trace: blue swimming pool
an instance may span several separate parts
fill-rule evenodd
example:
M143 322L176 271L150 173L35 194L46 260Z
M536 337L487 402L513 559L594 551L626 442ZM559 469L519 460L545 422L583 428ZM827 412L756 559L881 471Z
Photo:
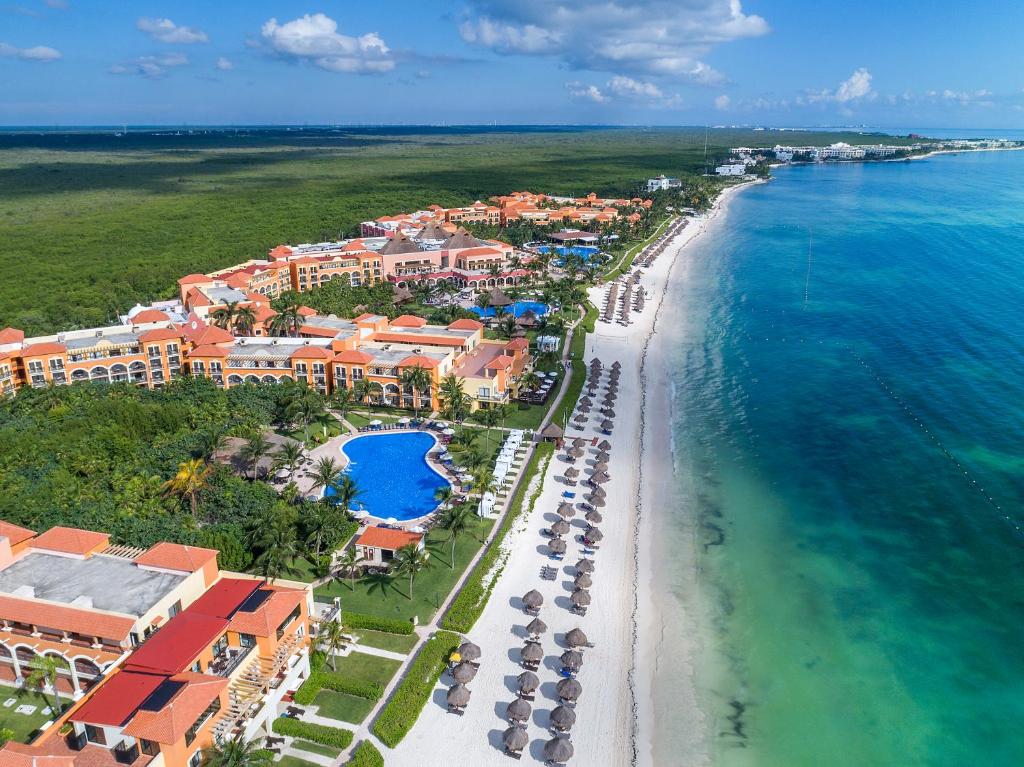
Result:
M517 301L509 307L506 313L511 312L513 316L518 317L528 311L533 311L538 317L546 314L549 310L548 305L540 302L532 301ZM485 309L478 307L473 307L469 310L484 318L494 317L496 312L492 306Z
M429 434L421 432L401 432L389 434L377 434L362 436L346 442L341 449L349 460L346 470L358 484L361 493L356 506L362 506L370 514L381 519L409 520L424 516L436 508L435 492L450 483L426 463L426 454L435 446L435 439ZM327 496L334 494L328 489Z
M600 248L593 246L588 246L579 245L575 246L555 246L555 252L562 257L569 255L576 255L586 260L600 252ZM551 246L544 245L536 247L540 253L547 253L551 251Z

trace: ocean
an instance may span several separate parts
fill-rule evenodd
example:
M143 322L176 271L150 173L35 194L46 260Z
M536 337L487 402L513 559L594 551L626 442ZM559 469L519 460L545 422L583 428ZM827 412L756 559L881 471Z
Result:
M658 558L666 613L684 607L698 617L697 690L710 717L712 763L721 767L1024 765L1024 297L1024 152L987 152L896 163L819 165L776 169L773 181L741 192L693 248L688 276L668 289L676 320L657 337L670 348L677 497L659 512ZM664 668L657 690L660 764L674 764L672 689L683 669ZM698 588L678 587L679 553L693 543Z

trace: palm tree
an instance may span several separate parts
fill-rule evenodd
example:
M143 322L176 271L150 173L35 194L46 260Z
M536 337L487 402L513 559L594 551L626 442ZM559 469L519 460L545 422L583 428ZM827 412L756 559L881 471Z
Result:
M189 499L192 516L196 515L198 493L208 485L208 478L213 470L201 459L190 459L179 464L178 471L175 476L163 483L162 489L165 494Z
M210 315L214 325L222 329L230 330L232 326L238 311L238 301L228 302L211 312Z
M478 410L476 416L481 424L487 427L484 432L485 441L489 447L490 443L491 429L497 425L501 417L499 411L489 408Z
M320 412L313 419L316 424L321 427L325 438L328 436L328 432L331 426L332 426L336 423L336 419L328 412Z
M295 471L297 466L302 460L304 453L302 445L299 442L289 441L281 445L274 455L274 471L285 467L291 474Z
M313 473L313 479L312 490L323 488L326 493L328 488L335 488L341 476L341 470L334 458L330 457L321 457L316 466Z
M365 561L353 545L343 551L337 561L338 571L348 577L350 581L350 589L354 591L355 576L358 566Z
M250 462L252 467L253 481L257 479L259 461L270 452L271 445L264 435L261 431L257 431L251 436L241 448L240 453L243 460Z
M524 373L520 378L519 383L521 388L524 388L529 391L534 391L540 384L540 380L535 371L531 370Z
M338 521L335 508L328 504L317 504L313 510L304 514L304 523L308 529L308 533L305 542L307 546L312 546L312 562L320 562L324 536L336 529Z
M402 386L411 388L413 393L413 405L414 415L418 420L418 414L420 407L420 397L422 392L429 390L432 381L430 373L423 367L418 364L407 368L401 374L399 380Z
M488 292L482 292L476 296L475 301L476 306L483 310L483 314L485 314L490 305L490 298Z
M41 687L45 696L47 689L52 690L53 699L50 705L55 717L63 709L57 687L58 676L60 670L69 668L68 662L63 657L51 654L35 655L29 662L30 673L26 678L26 685Z
M317 637L319 646L330 659L332 670L337 672L336 659L336 652L345 646L348 642L340 617L340 616L330 621L320 623Z
M256 314L252 307L247 306L236 309L234 319L234 327L237 334L247 336L252 335L253 329L256 323Z
M268 767L272 762L272 757L269 751L262 747L258 739L247 740L240 734L234 738L226 741L215 739L213 743L202 751L201 767Z
M352 388L353 396L359 404L364 404L369 394L370 383L367 379L363 378L355 381Z
M413 588L415 577L428 566L429 558L426 552L422 550L413 542L398 549L392 561L395 574L409 575L409 599L413 599Z
M347 388L336 389L329 406L338 412L342 420L346 419L349 408L350 409L354 399L354 394L352 390Z
M461 421L468 412L471 401L465 393L463 387L464 381L453 372L445 376L442 380L438 394L444 404L443 411L446 417L454 421Z
M285 408L285 414L295 422L302 425L306 442L309 442L309 426L323 410L324 402L320 394L307 386L301 385L296 387L294 392Z
M300 555L296 530L293 524L285 518L277 517L268 525L260 525L257 536L258 545L262 550L254 563L261 575L272 582L283 575L294 574L298 571L291 563Z
M498 323L498 330L507 338L511 339L517 329L516 318L510 314L509 315L501 317Z
M336 505L347 515L350 511L352 506L361 496L362 491L352 476L348 474L343 474L340 478L333 486L334 491L333 500Z
M455 549L458 536L470 529L476 515L471 506L467 504L460 504L446 510L439 520L439 527L448 531L452 544L450 568L454 570L455 560Z
M277 310L277 314L271 319L269 329L272 335L298 337L300 329L304 323L305 319L301 311L302 307L293 295L283 301L281 306Z
M434 494L434 498L442 508L447 508L454 496L454 490L450 484L445 484L444 486L437 489Z
M207 460L211 459L215 453L222 449L226 446L228 437L226 433L218 429L212 429L200 434L200 446L199 453L201 457Z

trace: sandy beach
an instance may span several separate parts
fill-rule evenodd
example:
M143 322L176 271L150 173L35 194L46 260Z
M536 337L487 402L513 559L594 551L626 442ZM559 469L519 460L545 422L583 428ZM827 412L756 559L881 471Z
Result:
M617 360L622 366L613 432L608 436L598 429L601 417L595 408L583 429L567 428L566 438L610 442L609 481L605 486L607 505L601 509L604 541L595 554L591 606L584 617L572 613L570 601L576 562L584 553L578 536L586 527L581 508L571 522L567 553L561 562L551 560L541 531L559 519L556 512L565 491L575 492L573 502L582 500L586 486L569 487L562 475L571 464L585 474L597 450L588 445L582 458L569 464L560 449L545 468L538 500L503 542L509 554L488 605L468 638L483 649L479 673L469 686L473 697L463 717L447 713L445 692L453 682L446 672L409 736L385 757L388 765L443 764L457 754L459 764L506 765L509 761L502 748L506 706L516 698L516 678L523 670L520 653L531 617L523 611L522 596L534 588L545 597L539 615L549 628L541 638L545 656L537 672L541 682L526 729L530 741L521 758L526 763L543 763L542 746L552 736L548 728L550 711L558 705L556 690L567 631L579 626L593 646L585 649L583 666L577 677L582 686L571 739L576 753L570 763L610 765L656 764L653 735L656 722L651 683L659 662L659 624L656 604L649 598L655 587L650 561L651 518L658 512L657 498L672 481L668 390L661 370L666 362L655 340L669 280L685 279L687 245L704 232L730 198L742 186L728 188L710 213L693 218L640 279L650 299L629 327L600 322L587 341L586 362L596 357L608 367ZM693 687L674 692L674 705L691 713L693 741L685 754L676 752L671 763L700 764L707 762L705 726ZM559 568L555 580L543 580L539 574L546 564ZM689 663L689 650L679 657L679 642L674 641L673 663ZM590 290L590 301L601 306L606 287ZM603 376L597 397L603 397L608 375Z

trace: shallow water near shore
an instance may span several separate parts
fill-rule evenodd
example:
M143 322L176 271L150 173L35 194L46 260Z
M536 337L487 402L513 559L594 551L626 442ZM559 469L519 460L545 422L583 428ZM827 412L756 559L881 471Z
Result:
M683 629L672 614L679 605L700 616L697 685L709 716L713 763L727 767L796 767L802 765L1015 765L1024 763L1024 524L1024 183L1024 151L936 157L908 163L834 165L777 169L773 182L742 191L690 252L687 277L668 288L671 314L658 336L670 360L677 498L657 510L656 567L666 632ZM656 688L657 762L670 765L678 729L670 690L685 681L683 669L673 669L670 637L662 643ZM695 543L699 589L683 588L676 550Z

